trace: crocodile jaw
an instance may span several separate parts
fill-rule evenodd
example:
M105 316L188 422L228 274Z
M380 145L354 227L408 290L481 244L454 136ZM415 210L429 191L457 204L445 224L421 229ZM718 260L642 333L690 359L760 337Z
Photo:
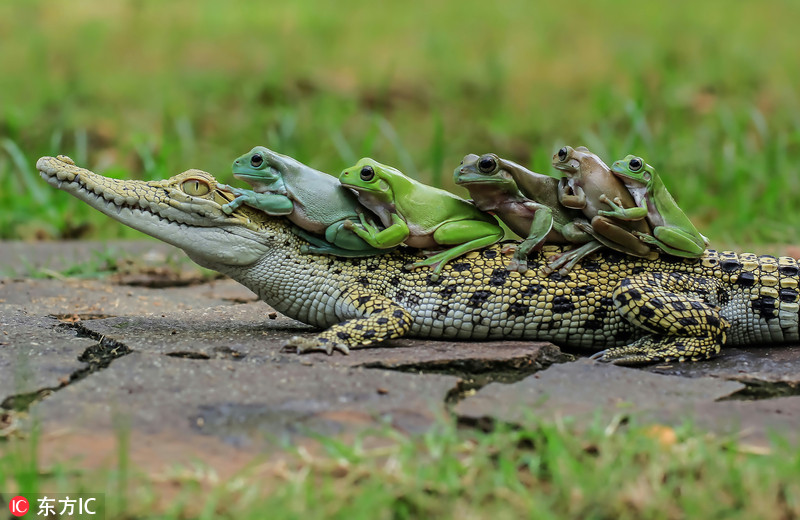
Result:
M120 180L105 177L74 165L61 158L43 157L36 162L40 175L50 184L69 193L110 217L137 230L183 249L195 262L205 266L236 265L241 266L253 264L269 253L275 237L269 233L257 232L242 223L242 219L224 214L218 202L185 194L179 188L181 179L193 175L217 184L210 174L193 169L165 181L150 181Z

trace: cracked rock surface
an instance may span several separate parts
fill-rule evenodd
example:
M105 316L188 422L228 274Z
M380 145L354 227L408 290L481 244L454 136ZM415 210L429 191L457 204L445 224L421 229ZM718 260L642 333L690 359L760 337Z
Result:
M313 334L315 329L279 314L233 280L176 274L145 270L141 273L95 279L48 279L0 278L0 415L18 417L16 430L0 423L0 435L23 430L35 420L41 427L40 445L44 461L80 460L83 465L113 465L120 443L126 442L133 462L152 469L200 459L218 467L241 468L259 454L274 456L287 444L312 443L318 435L346 439L360 433L390 429L412 434L426 431L438 418L456 415L464 426L496 422L521 423L534 416L540 420L572 419L580 425L631 417L674 425L689 421L712 432L737 435L749 442L767 444L770 430L796 440L800 427L800 346L724 350L722 355L712 361L632 369L600 364L566 354L550 343L522 341L462 342L404 339L391 341L377 347L354 350L349 356L315 353L300 356L280 350L284 341L295 335ZM13 246L0 255L0 264L9 262L10 251L41 259L43 246ZM136 252L138 242L116 244L124 250ZM66 251L65 258L81 258L86 252Z
M70 375L86 367L86 363L79 361L80 354L97 342L90 339L78 337L75 331L59 325L58 320L45 316L32 316L15 306L7 304L0 304L0 403L4 403L11 396L29 393L48 388L56 388L69 382Z
M683 379L677 376L654 374L639 370L594 362L583 358L575 362L553 366L513 384L489 384L474 395L458 403L454 411L462 417L476 419L485 418L513 423L523 421L528 417L573 417L585 422L600 420L606 423L619 414L629 415L651 410L682 409L691 404L713 402L743 389L744 384L710 378Z
M215 437L222 441L241 447L263 447L308 434L326 435L361 429L365 424L378 429L384 425L408 432L424 432L438 414L444 413L444 397L457 381L453 376L405 374L393 371L308 367L297 364L271 364L267 366L218 360L187 360L134 352L113 363L109 368L63 390L36 405L35 411L45 423L80 423L80 427L92 430L113 428L114 416L124 416L132 431L188 439L199 435Z
M800 345L790 345L779 348L763 348L755 347L726 349L725 355L716 358L703 363L687 364L676 364L648 367L647 370L656 373L676 375L689 378L712 377L720 378L758 385L772 383L782 383L800 389Z

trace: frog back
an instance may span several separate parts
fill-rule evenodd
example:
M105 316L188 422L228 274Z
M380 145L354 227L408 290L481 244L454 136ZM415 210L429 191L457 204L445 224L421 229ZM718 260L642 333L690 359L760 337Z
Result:
M410 228L415 228L419 234L432 232L443 223L465 220L475 220L496 223L496 219L462 198L445 190L426 185L408 177L392 179L391 184L394 194L395 211L406 221Z
M356 217L361 206L355 194L341 185L338 179L326 173L310 168L299 170L294 170L284 173L283 180L287 191L295 204L297 210L301 210L309 220L322 224L326 226L339 221Z
M556 178L534 172L512 161L501 159L501 166L510 173L522 195L530 200L549 207L552 211L554 221L560 224L565 224L582 216L581 212L564 207L558 200L558 188L559 182Z
M648 208L648 214L647 219L653 227L661 226L678 227L695 234L699 234L696 228L689 218L678 205L664 184L659 175L656 172L648 185L645 197Z

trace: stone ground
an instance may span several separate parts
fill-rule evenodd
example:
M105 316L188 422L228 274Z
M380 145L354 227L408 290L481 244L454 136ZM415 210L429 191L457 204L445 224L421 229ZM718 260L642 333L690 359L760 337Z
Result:
M612 422L631 417L671 426L690 422L713 433L737 436L753 447L767 449L771 431L797 441L800 430L800 346L730 349L713 361L632 369L597 363L544 342L471 342L400 340L342 355L282 353L282 342L296 334L312 334L314 329L277 313L240 284L195 270L180 252L159 242L0 243L0 369L0 435L16 435L34 421L40 425L42 461L76 461L82 466L114 465L120 443L126 443L134 464L154 469L201 460L225 473L248 465L255 455L277 453L289 444L313 443L318 436L347 436L387 428L410 433L424 432L440 417L453 413L465 427L501 421L514 424L532 417L557 420L568 417L580 426L596 421ZM102 278L32 278L33 274L103 270L109 263L118 273Z

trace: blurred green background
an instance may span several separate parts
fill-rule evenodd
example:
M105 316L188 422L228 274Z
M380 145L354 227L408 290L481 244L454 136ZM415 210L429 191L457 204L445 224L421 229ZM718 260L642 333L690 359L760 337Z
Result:
M189 168L202 168L231 183L231 160L259 143L334 174L366 154L398 167L407 174L465 195L452 181L452 171L466 153L493 152L552 175L551 156L562 144L586 145L609 162L633 152L657 167L678 202L714 244L797 244L800 240L800 66L800 32L790 24L800 18L800 2L792 0L643 2L592 0L534 2L529 0L433 2L312 1L266 2L75 0L69 2L12 0L0 4L0 238L124 237L141 236L42 182L33 166L40 155L68 154L80 165L115 177L164 178Z

